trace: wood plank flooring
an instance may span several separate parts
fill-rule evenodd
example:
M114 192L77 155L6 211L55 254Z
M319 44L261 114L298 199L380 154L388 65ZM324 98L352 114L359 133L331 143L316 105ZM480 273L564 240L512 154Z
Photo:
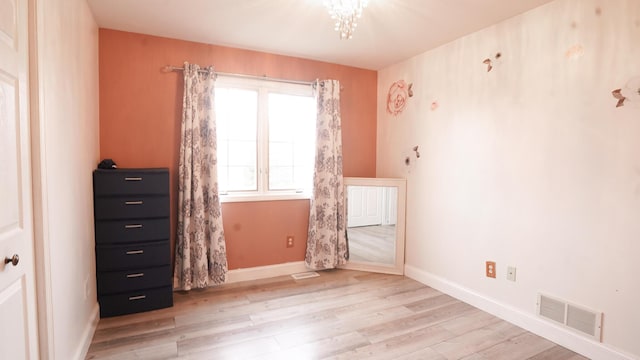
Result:
M351 261L367 262L393 265L395 262L395 253L396 227L393 225L376 225L372 226L352 227L347 229L349 245L349 253Z
M263 280L229 284L214 288L174 294L175 307L145 313L101 319L86 359L369 359L460 359L471 360L490 359L577 360L586 358L406 277L345 270L322 271L318 277L295 281L289 276Z

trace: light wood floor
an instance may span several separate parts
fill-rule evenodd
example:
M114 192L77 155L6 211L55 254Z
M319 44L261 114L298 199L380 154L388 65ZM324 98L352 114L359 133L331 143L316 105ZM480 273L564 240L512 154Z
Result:
M352 227L347 229L348 235L350 260L354 261L378 263L385 264L389 264L393 265L395 262L395 247L396 227L393 225L377 225L373 226Z
M287 277L224 285L220 287L186 293L174 293L175 307L167 309L100 320L87 359L360 359L492 359L578 360L584 358L566 349L406 277L344 270L323 271L319 277L295 281Z

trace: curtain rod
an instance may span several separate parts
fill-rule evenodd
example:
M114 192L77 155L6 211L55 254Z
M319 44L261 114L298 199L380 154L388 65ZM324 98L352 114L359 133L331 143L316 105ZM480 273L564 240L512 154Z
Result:
M243 74L229 73L214 71L214 74L217 75L231 77L249 79L256 79L277 82L304 85L311 85L315 82L293 80L274 78L269 77L265 76L249 75ZM168 65L163 68L163 72L184 71L184 67L177 67ZM199 72L202 73L208 73L208 69L200 69Z

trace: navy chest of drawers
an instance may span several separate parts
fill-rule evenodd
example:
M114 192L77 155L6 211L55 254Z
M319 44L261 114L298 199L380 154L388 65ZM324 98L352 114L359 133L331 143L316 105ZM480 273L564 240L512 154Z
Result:
M100 317L106 317L139 312L173 306L169 235L170 231L169 188L169 169L127 169L107 170L97 169L93 173L97 282L98 299L100 306Z

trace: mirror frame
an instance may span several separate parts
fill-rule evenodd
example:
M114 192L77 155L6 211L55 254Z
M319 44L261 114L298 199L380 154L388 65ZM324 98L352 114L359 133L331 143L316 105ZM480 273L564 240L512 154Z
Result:
M406 179L392 178L372 178L350 177L344 177L344 189L345 198L348 196L348 186L363 186L386 187L397 187L397 206L395 259L395 263L391 265L376 263L359 262L350 260L339 268L355 270L402 275L404 274L405 244L405 228L406 194ZM345 199L346 204L349 199Z

